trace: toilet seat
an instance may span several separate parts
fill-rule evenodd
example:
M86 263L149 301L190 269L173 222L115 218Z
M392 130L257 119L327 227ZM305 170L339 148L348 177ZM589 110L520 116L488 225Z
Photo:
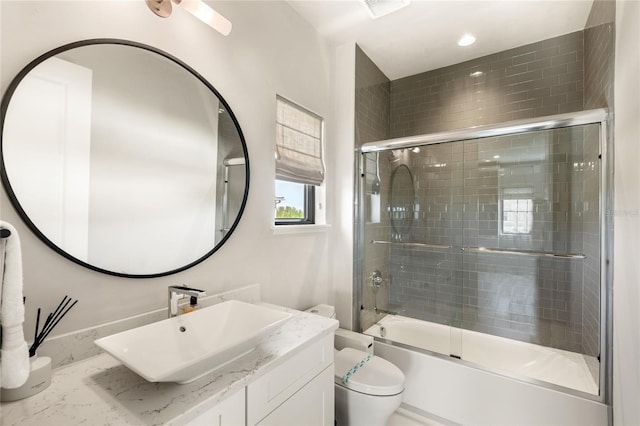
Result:
M343 382L344 375L349 371L357 364L367 357L368 353L351 348L346 348L335 353L335 373L334 382L339 385L352 390L369 395L386 396L400 394L404 389L404 375L398 367L386 360L376 356L374 356L348 378L347 384Z

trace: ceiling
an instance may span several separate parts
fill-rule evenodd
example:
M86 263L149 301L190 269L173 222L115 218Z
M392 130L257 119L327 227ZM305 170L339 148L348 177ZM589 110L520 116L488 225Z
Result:
M405 8L374 20L362 2L354 0L288 0L289 4L323 36L332 44L356 42L389 79L393 80L464 61L575 31L582 30L585 26L593 0L504 0L498 1L414 0ZM478 40L472 46L459 47L456 42L464 33L473 33Z

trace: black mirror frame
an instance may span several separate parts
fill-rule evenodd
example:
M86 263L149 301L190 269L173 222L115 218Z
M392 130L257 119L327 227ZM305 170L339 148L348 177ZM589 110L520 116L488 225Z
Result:
M23 68L11 82L3 96L0 107L0 178L7 194L13 206L23 221L36 236L50 248L70 261L97 272L119 277L130 278L156 278L174 274L190 268L202 262L209 257L225 244L236 228L244 212L248 197L250 182L250 171L248 151L245 139L237 118L227 102L213 86L195 70L179 59L157 48L137 42L121 39L101 38L97 39L91 39L70 43L51 50L39 56ZM97 267L75 257L64 251L44 235L29 218L17 198L9 181L6 171L3 152L3 138L5 118L10 101L19 84L30 71L42 62L53 56L71 49L85 46L108 44L121 45L138 48L157 54L179 65L194 76L216 95L233 122L239 135L245 160L245 189L242 202L237 216L221 240L208 252L198 259L184 266L163 272L150 274L129 274L112 271Z

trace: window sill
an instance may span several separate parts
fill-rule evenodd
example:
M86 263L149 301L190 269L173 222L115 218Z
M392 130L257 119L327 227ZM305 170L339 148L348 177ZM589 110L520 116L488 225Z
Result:
M323 224L314 224L312 225L273 225L272 230L274 235L286 235L297 234L314 233L327 232L331 227L331 225Z

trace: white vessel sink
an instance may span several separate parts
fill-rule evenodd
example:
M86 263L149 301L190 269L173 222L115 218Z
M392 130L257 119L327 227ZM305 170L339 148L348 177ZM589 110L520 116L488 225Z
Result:
M281 326L290 318L292 314L265 307L231 300L189 313L126 331L96 340L96 344L146 380L153 382L168 382L187 383L193 381L250 352L261 342Z

